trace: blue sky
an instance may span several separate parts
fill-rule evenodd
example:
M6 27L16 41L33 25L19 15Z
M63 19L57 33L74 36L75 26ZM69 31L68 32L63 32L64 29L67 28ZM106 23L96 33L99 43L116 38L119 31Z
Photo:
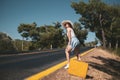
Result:
M52 23L57 21L62 22L60 21L68 19L71 20L73 22L79 21L78 20L80 17L80 15L75 13L74 9L72 9L70 5L71 5L71 1L75 1L76 2L80 0L0 0L0 11L1 9L0 14L0 32L4 32L8 34L14 39L22 39L20 35L17 31L17 27L18 27L20 23L31 23L36 22L37 24L37 26L48 25L52 24ZM86 42L92 41L96 38L95 37L94 33L89 33ZM119 1L120 0L115 0L117 1ZM88 0L83 0L86 1ZM104 0L107 1L109 0ZM114 0L110 0L113 1L114 1Z

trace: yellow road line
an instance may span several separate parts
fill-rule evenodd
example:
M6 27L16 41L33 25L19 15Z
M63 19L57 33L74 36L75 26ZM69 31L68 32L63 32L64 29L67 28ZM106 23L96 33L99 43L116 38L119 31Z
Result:
M63 61L65 62L62 62L52 67L41 72L31 76L25 79L26 80L39 80L44 77L50 74L63 67L67 62L68 61ZM87 51L82 53L81 56L83 56L87 54L87 53L92 51L94 48ZM77 57L74 57L70 59L75 59Z

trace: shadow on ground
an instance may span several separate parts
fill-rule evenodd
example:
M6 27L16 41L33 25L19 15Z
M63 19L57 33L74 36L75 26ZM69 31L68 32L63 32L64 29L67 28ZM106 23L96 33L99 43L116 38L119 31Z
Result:
M87 74L86 79L93 79L93 77L88 75Z
M96 57L93 56L92 58L98 59L102 61L103 64L100 64L92 62L88 62L90 66L96 69L108 74L112 76L112 79L110 80L116 80L120 79L120 61L114 60L115 59L105 58L100 56ZM93 78L89 76L88 76L87 78Z

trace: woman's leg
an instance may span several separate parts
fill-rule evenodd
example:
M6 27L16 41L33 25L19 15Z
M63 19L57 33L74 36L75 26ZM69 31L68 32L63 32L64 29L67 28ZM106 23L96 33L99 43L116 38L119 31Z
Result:
M65 52L66 54L67 63L69 64L70 62L70 53L72 49L70 45L69 44L66 48Z
M76 55L78 60L81 61L81 58L79 53Z
M70 53L72 49L71 46L67 46L65 52L66 53L67 65L63 68L68 69L69 68L70 60Z
M76 47L74 51L76 55L78 60L81 60L80 53L80 48L78 47Z

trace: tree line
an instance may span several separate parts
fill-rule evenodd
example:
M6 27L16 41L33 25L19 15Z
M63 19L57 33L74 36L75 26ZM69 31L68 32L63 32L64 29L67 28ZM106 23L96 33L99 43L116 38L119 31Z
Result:
M0 54L11 54L16 53L20 51L22 51L22 45L21 45L23 41L25 46L26 45L25 47L24 45L24 50L29 50L29 45L30 47L31 43L30 41L24 41L26 40L22 41L23 40L17 39L12 39L7 33L1 32L0 33Z
M38 50L48 49L59 48L64 48L67 44L68 40L65 31L66 33L65 29L63 29L60 23L61 22L56 22L51 25L47 25L37 26L38 25L34 22L32 23L28 23L30 24L23 23L19 24L18 28L17 30L20 35L21 35L22 39L23 40L17 39L13 39L8 35L5 33L1 32L0 35L0 52L4 52L9 51L7 52L13 51L11 52L16 51L21 51ZM80 23L76 22L74 24L74 28L73 28L75 31L76 35L80 41L83 47L84 45L85 47L84 42L87 38L88 31L82 27Z
M58 22L53 25L55 26L51 25L46 25L38 27L37 28L37 24L35 22L31 24L20 24L18 28L18 31L21 35L24 41L25 38L26 40L29 39L31 40L32 46L31 44L30 49L36 49L41 48L39 49L50 48L52 46L54 48L62 47L64 44L64 39L63 30L60 28L61 26ZM22 44L23 46L25 45L23 44Z
M98 38L100 42L103 47L104 48L115 49L119 50L120 48L120 24L119 26L120 18L120 5L109 5L105 3L100 0L89 0L89 2L79 1L81 2L72 2L71 6L76 12L76 14L80 14L82 16L79 18L79 22L80 21L82 25L84 25L85 28L92 32L95 32L96 37ZM110 47L107 47L108 46Z
M36 26L38 25L34 22L30 24L24 24L24 23L19 25L18 27L18 31L21 35L24 41L24 39L27 39L25 40L30 39L32 44L30 47L30 51L32 49L43 49L47 48L48 49L57 48L61 48L65 47L66 43L67 45L67 40L68 40L64 30L60 27L62 27L60 23L61 22L56 22L52 24L54 25L50 25ZM82 28L80 23L76 22L74 24L74 28L72 29L74 29L76 34L77 34L78 39L80 40L81 44L84 44L84 40L88 37L86 37L88 33L87 30ZM22 45L24 45L23 42Z

